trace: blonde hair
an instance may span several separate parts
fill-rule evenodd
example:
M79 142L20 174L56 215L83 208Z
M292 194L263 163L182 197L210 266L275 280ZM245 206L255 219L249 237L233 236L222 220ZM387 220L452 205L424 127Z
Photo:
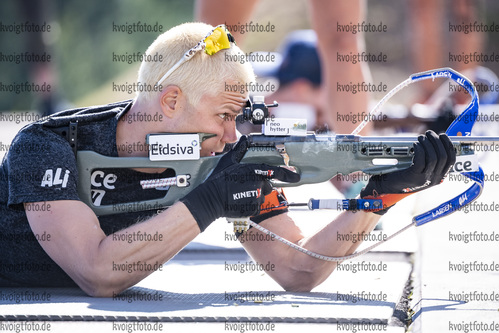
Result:
M220 51L213 55L208 55L204 51L200 51L188 61L183 63L165 80L161 84L163 89L169 85L175 85L180 88L191 105L197 106L202 96L207 94L213 96L223 91L225 82L234 81L243 84L256 81L251 65L246 62L242 64L237 61L227 61L224 54L234 55L243 53L240 48L231 43L231 47ZM193 47L206 36L213 27L203 23L185 23L172 28L161 35L150 45L145 54L153 56L157 53L163 57L162 61L148 62L142 61L138 74L138 82L153 87L159 80L176 62L180 60L186 51ZM159 96L160 91L139 91L136 99L143 99L148 102L152 101Z

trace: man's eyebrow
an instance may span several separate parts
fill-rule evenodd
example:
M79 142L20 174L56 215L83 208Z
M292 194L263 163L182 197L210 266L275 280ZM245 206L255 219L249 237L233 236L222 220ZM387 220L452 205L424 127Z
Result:
M233 113L237 114L241 113L244 106L242 103L240 107L237 107L232 104L233 105L227 105L225 106L226 108L227 109L233 112Z

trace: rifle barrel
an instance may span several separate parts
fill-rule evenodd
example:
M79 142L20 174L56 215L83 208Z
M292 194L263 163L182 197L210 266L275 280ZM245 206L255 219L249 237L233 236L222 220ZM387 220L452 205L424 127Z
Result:
M455 144L470 144L468 145L479 144L486 145L499 144L499 136L449 136L450 140ZM359 138L358 142L404 142L409 141L417 142L417 137L413 136L371 136L363 136Z

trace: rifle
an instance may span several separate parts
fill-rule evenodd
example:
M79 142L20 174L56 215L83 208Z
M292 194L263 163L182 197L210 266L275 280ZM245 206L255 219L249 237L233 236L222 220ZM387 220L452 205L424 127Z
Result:
M91 151L77 151L77 163L79 175L78 190L80 198L98 215L107 215L119 212L167 208L184 196L206 179L218 163L222 155L203 157L192 160L168 160L164 161L152 160L150 148L150 158L142 157L107 157ZM292 166L301 176L301 181L292 184L278 183L282 187L324 182L339 174L344 175L359 171L371 175L388 173L407 168L411 165L413 154L413 143L417 142L417 137L381 136L361 136L357 135L369 119L362 122L351 135L323 135L312 132L306 132L302 135L280 135L252 134L248 136L249 149L240 163L263 163L276 166ZM446 132L455 147L458 159L454 169L475 182L468 190L425 213L414 217L413 222L418 226L449 214L469 204L479 196L484 185L484 172L473 159L475 148L479 145L492 145L499 140L499 137L481 137L471 136L471 130L478 115L479 101L476 89L471 81L451 68L443 68L414 74L390 91L368 115L375 115L386 101L397 92L411 83L426 79L445 78L452 79L464 88L472 96L469 105L449 127ZM172 169L175 173L174 177L140 182L144 189L169 186L164 197L159 199L99 206L93 205L90 182L92 171L99 168L153 168ZM268 108L278 104L266 105L262 98L255 97L243 111L244 119L255 124L261 124L269 121ZM353 210L360 209L372 209L379 204L379 200L351 200L341 200L341 208ZM192 140L192 147L200 146L201 142L214 135L207 133L181 134L163 134L158 137ZM331 208L330 202L317 200L308 202L311 209L324 207ZM148 136L148 144L156 149L163 147L154 133ZM294 128L286 128L292 131L302 128L301 124L294 124Z

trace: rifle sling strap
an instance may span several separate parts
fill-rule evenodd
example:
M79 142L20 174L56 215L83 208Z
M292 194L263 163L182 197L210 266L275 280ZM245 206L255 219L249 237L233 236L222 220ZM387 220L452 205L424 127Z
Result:
M76 158L77 154L77 142L78 138L77 133L78 123L79 122L75 121L74 122L70 122L69 125L65 126L50 128L53 132L59 135L60 135L68 141Z

